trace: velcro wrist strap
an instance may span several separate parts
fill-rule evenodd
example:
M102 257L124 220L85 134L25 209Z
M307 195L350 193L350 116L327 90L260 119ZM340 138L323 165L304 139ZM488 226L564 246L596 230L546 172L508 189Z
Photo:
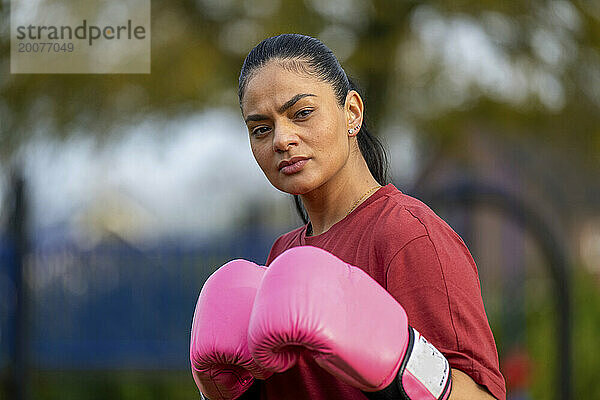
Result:
M448 362L441 352L425 339L418 331L411 327L408 328L412 337L412 348L409 348L405 357L406 362L398 375L398 381L401 391L405 393L407 399L416 400L444 400L448 398L451 390L451 382L450 367Z
M404 359L394 382L384 389L376 392L363 392L370 400L447 400L450 394L452 385L449 363L445 357L415 329L409 326L409 341Z

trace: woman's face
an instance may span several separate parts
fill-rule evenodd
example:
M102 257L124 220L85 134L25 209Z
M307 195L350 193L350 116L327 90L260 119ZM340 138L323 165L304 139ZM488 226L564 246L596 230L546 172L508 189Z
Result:
M242 113L249 132L251 149L256 160L271 184L281 191L293 194L305 194L327 182L343 168L349 158L349 150L347 113L338 105L331 85L312 77L287 70L276 61L271 61L259 69L248 83L242 102Z

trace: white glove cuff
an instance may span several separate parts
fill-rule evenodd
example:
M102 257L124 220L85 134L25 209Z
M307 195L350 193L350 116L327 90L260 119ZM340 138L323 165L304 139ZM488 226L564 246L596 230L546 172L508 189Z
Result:
M402 365L398 375L398 384L401 390L407 399L416 400L424 399L431 400L444 400L448 398L451 390L451 383L450 366L443 354L430 343L416 330L409 326L410 338L408 348Z

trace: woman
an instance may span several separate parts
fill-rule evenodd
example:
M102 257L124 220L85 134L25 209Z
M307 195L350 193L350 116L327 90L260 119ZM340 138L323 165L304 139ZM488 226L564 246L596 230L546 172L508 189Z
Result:
M239 79L239 99L242 115L248 129L251 148L257 162L272 185L279 190L294 195L298 211L307 224L277 238L266 261L270 270L279 256L298 246L313 246L327 251L346 263L360 268L384 288L405 310L410 324L444 355L451 367L451 399L505 399L505 382L499 370L497 351L484 309L475 265L461 238L424 204L402 193L386 180L386 158L382 146L366 129L363 100L330 50L317 39L301 35L287 34L266 39L251 51L244 62ZM252 372L252 376L260 378L242 397L317 399L365 399L369 396L350 380L338 379L340 374L332 374L309 355L303 355L291 369L275 374ZM387 315L371 316L367 318L386 319ZM254 309L250 322L251 328L256 318ZM196 314L194 325L201 319Z

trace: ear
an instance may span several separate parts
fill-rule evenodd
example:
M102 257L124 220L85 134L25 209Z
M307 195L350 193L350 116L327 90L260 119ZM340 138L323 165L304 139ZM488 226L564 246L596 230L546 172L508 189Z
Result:
M345 109L345 113L347 124L347 131L349 137L356 136L359 132L362 125L363 119L364 106L362 99L359 94L354 90L350 90L346 96Z

